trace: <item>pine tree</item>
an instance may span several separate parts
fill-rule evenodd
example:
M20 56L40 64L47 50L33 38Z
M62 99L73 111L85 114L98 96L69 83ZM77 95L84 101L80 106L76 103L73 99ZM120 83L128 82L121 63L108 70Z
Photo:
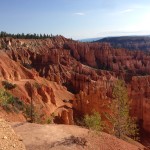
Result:
M37 36L35 32L33 35L34 40L35 39L37 39Z
M23 39L24 39L25 36L23 32L21 35L20 33L20 38Z
M39 36L39 37L41 40L43 36L42 35L41 33Z
M11 37L17 39L39 39L52 38L53 37L52 33L51 35L47 34L40 34L40 35L35 33L33 34L27 33L29 34L23 34L25 33L19 34L20 33L16 34L13 34L2 31L0 33L0 38L9 37Z
M135 139L135 141L138 135L138 131L137 126L133 118L131 117L130 116L129 112L130 110L129 101L126 86L125 88L125 84L122 80L118 80L115 84L113 90L113 94L112 92L113 98L112 103L110 105L111 111L112 109L111 115L108 115L109 121L111 122L113 129L113 134L117 137L123 139L128 136Z
M44 32L43 36L44 40L46 38L46 34Z

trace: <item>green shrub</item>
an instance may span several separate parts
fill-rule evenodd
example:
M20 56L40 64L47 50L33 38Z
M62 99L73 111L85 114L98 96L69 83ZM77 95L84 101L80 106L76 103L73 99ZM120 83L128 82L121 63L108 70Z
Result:
M84 123L87 128L97 131L101 131L103 129L103 125L101 117L99 113L94 111L92 115L85 115L84 118Z
M1 106L7 111L18 111L16 112L23 110L24 108L24 103L18 98L13 96L13 95L2 89L0 89L0 106Z
M52 118L48 118L46 121L47 124L51 124L52 122Z
M17 97L15 97L13 102L12 105L14 106L15 110L19 111L23 111L25 107L25 105L23 101L22 101Z
M50 124L54 122L54 118L56 117L56 113L55 115L54 111L51 115L46 121L47 124Z
M25 108L24 115L25 113L26 118L31 118L31 106L30 105L26 105ZM34 108L32 108L33 114L32 114L34 118Z
M24 110L24 114L26 118L29 122L41 123L42 122L41 118L41 114L39 113L39 109L38 111L34 105L33 106L29 105L26 105Z
M4 90L2 89L0 89L0 104L2 107L8 105L8 104L12 104L14 100L13 98L15 98L13 96Z

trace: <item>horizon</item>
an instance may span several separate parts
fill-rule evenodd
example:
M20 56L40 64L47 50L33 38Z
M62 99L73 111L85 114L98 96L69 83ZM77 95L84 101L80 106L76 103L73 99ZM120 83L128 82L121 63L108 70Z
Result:
M135 35L139 36L144 35L150 35L150 28L149 30L150 22L148 19L150 16L150 1L146 0L141 1L137 0L121 2L118 0L111 0L107 1L101 0L88 0L90 1L82 0L73 1L67 0L56 0L50 3L48 0L40 1L41 0L23 1L16 0L10 1L6 0L1 2L0 11L0 19L2 20L0 24L1 30L12 34L23 33L27 34L28 33L44 34L62 35L68 38L72 38L76 40L80 39L84 39L102 37L127 36L131 36Z
M66 37L63 35L56 34L56 35L44 33L43 34L41 33L23 33L25 32L19 33L9 33L6 31L0 31L1 34L2 32L8 34L12 35L11 36L10 35L11 38L13 34L15 36L17 36L17 34L21 36L23 34L25 36L32 35L35 36L33 35L38 36L39 36L40 39L40 36L43 36L43 39L45 35L46 36L47 36L49 37L45 37L46 38L48 38L52 36L56 37L57 36L63 36L65 38L79 41L84 42L89 41L89 42L94 40L95 38L95 41L98 40L106 38L111 38L126 37L150 37L150 35L149 34L145 35L147 34L143 35L125 35L111 36L107 35L109 36L97 37L90 37L78 39L74 39L72 38ZM3 36L5 37L9 37L9 36Z

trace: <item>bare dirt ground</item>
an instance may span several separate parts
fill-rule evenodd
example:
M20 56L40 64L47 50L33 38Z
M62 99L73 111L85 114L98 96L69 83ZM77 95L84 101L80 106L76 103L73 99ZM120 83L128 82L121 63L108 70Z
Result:
M20 135L22 138L27 150L140 150L145 149L140 144L136 146L128 143L124 141L118 139L112 136L105 133L102 133L98 135L94 133L90 132L87 129L76 126L70 125L57 125L53 124L49 125L43 125L27 123L13 123L11 124L16 133Z
M23 143L21 138L17 136L9 124L2 119L0 119L0 150L25 150L25 147Z

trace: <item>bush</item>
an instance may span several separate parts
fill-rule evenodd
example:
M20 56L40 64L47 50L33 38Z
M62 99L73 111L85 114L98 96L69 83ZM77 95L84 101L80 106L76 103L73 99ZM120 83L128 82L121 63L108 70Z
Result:
M16 84L13 84L7 81L2 81L2 84L6 90L11 90L15 88L16 88Z
M12 106L13 105L15 109L15 110L19 111L23 111L25 107L25 105L23 101L22 101L17 97L16 96L13 100Z
M52 122L52 118L48 118L46 121L47 124L51 124Z
M61 141L58 141L51 144L50 147L51 148L62 145L64 145L67 146L65 145L70 146L75 144L83 147L83 149L86 145L87 147L87 140L85 138L81 137L69 136L71 137L66 138Z
M1 89L0 92L0 104L5 110L10 111L11 107L10 109L10 104L12 104L14 100L13 101L13 96L5 91L6 90Z
M55 119L56 114L53 112L49 118L47 118L46 123L49 124L53 123L54 121L54 117Z
M35 123L42 123L41 117L42 117L40 113L39 114L39 110L37 110L37 109L34 105L30 106L32 105L25 105L25 107L24 114L27 120L32 123L34 122Z
M94 111L92 115L85 115L84 119L84 123L87 128L97 131L102 131L103 127L103 125L100 114L99 113Z
M19 98L15 97L6 91L2 89L0 89L0 106L1 106L7 111L18 111L16 112L23 110L24 108L24 104Z
M25 106L25 111L24 111L24 114L25 114L26 118L28 119L29 117L33 121L35 117L35 111L34 112L35 108L34 108L34 105L33 108L31 108L31 105L27 105ZM31 110L31 109L33 109ZM31 116L31 115L33 115ZM32 111L32 112L31 112ZM33 120L32 119L33 119Z

